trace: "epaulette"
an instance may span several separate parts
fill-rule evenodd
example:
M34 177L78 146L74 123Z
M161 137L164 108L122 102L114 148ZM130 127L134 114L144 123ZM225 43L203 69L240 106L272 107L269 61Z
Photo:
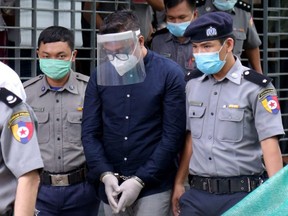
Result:
M23 84L24 88L25 88L38 81L40 80L45 76L42 74L40 75L39 75L24 82Z
M152 38L158 35L164 34L169 32L169 31L166 27L164 28L163 28L159 30L158 30L151 35Z
M200 70L196 69L192 71L189 71L185 76L185 81L188 82L189 80L197 78L203 75L203 74Z
M11 108L15 107L17 105L22 102L22 99L20 98L12 92L8 90L5 88L0 88L0 101L4 102L5 104Z
M245 2L240 0L238 0L236 4L235 3L235 7L237 7L244 10L248 12L251 12L252 6L251 8L251 4Z
M90 77L86 75L76 72L74 72L75 74L76 79L83 81L88 82Z
M199 7L205 5L206 1L207 0L196 0L196 7Z
M251 82L259 85L263 87L266 87L272 80L273 79L269 77L259 73L257 71L253 70L246 70L248 71L244 71L243 75L244 79L245 79Z

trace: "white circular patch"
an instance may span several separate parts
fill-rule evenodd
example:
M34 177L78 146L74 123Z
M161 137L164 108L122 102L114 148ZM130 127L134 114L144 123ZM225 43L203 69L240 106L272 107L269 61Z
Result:
M274 100L270 100L268 103L268 107L272 110L277 108L277 102Z
M21 126L23 127L19 127L17 131L17 135L21 138L25 138L28 137L29 133L29 129L27 127Z

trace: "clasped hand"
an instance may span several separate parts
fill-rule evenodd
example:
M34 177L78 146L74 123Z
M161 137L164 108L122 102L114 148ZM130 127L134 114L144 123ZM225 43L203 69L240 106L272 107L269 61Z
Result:
M103 176L102 182L105 184L105 190L108 200L109 204L112 209L113 213L118 213L121 211L125 211L127 206L128 207L134 203L137 198L143 187L138 181L132 178L129 179L125 181L119 186L118 184L118 180L114 175L110 174ZM117 199L118 195L121 195L119 200Z

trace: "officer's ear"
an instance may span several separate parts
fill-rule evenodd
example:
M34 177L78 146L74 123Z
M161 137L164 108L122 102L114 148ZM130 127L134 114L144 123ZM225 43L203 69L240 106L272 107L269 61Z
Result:
M230 37L226 39L227 50L228 52L232 52L234 47L234 39Z

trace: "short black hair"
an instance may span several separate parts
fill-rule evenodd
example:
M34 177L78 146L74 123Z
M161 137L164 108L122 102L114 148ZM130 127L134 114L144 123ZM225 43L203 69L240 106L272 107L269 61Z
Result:
M99 32L102 34L117 33L132 30L132 31L136 31L140 29L140 23L138 18L135 13L131 10L120 10L114 12L110 14L104 19L102 24L100 27Z
M181 3L186 1L192 11L193 10L196 8L196 0L164 0L165 11L166 10L172 8L176 6Z
M73 49L74 51L74 34L68 29L64 27L60 26L50 26L42 31L39 36L38 41L38 49L43 41L44 44L49 43L62 41L63 42L67 42L72 51Z

